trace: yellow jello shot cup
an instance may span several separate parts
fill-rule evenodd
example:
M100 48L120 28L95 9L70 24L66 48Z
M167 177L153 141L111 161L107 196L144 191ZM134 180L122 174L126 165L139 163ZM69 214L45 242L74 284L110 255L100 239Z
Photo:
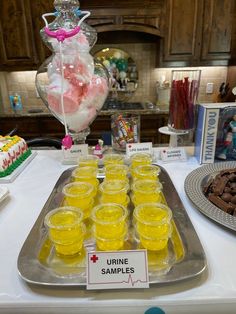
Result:
M128 183L126 181L118 180L105 180L100 184L99 189L100 193L102 198L104 202L108 203L108 202L121 204L125 202L127 198L127 194L129 187Z
M130 158L130 165L133 169L134 168L141 165L148 165L152 164L152 156L150 154L146 153L137 153L133 154Z
M125 200L121 202L119 199L116 203L115 201L114 203L119 204L125 207L126 208L128 208L130 201L130 199L128 195L127 194ZM105 199L102 195L99 200L100 205L101 204L105 203L109 203L111 202L107 201L106 196Z
M171 224L172 213L169 207L163 204L159 203L145 203L141 204L134 208L133 216L134 218L134 224L143 246L148 249L151 250L163 249L161 243L166 245L171 234L172 229ZM144 246L148 243L148 247ZM162 240L166 238L166 241Z
M97 237L108 239L113 239L119 237L124 234L124 230L126 229L126 220L128 212L126 208L120 204L108 203L100 204L93 208L92 212L91 217L94 223L94 229Z
M54 245L55 246L56 254L66 256L70 255L74 255L80 252L83 248L83 242L85 234L85 227L82 222L83 218L83 213L80 209L73 207L65 206L54 209L47 213L44 220L44 224L48 229L49 233L49 237Z
M148 250L153 251L159 251L164 249L167 247L169 236L163 237L159 237L154 235L149 237L140 233L139 234L139 239L142 247Z
M64 204L70 206L76 207L82 209L85 218L89 217L93 206L94 200L94 189L93 185L87 182L71 182L73 183L69 183L63 187L62 192L64 196Z
M133 167L131 169L131 173L133 180L133 181L138 180L158 180L158 177L160 173L160 167L153 165L139 165L141 166Z
M77 167L73 170L72 175L72 181L75 182L87 182L93 185L94 189L94 194L96 194L99 183L99 180L97 179L98 169L95 167L89 166L85 166L83 167Z
M127 181L128 179L128 172L129 170L128 166L119 164L112 165L114 164L107 164L109 165L105 166L105 172L104 170L105 176L105 177L107 180L111 180L115 179L118 180L122 180Z
M132 201L135 207L140 204L147 203L155 202L156 203L161 203L165 204L164 197L163 199L162 185L159 181L153 180L135 180L132 186Z
M108 155L104 155L103 160L104 167L108 166L110 164L114 165L117 164L122 164L120 165L124 164L124 156L120 154L106 154Z
M127 232L127 228L124 228L123 233L113 237L115 238L109 238L98 236L95 229L94 235L96 243L97 249L103 251L115 251L123 249Z
M99 161L99 157L95 155L87 155L83 156L80 156L77 161L78 162L78 166L81 167L93 167L97 168L98 166Z

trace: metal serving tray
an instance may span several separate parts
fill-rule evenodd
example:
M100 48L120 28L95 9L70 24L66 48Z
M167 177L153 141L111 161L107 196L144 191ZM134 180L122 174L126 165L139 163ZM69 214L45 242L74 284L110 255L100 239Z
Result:
M61 192L64 185L70 181L72 171L76 167L72 167L62 173L40 214L29 234L22 248L18 257L18 270L20 275L26 282L43 285L64 286L80 286L82 287L86 285L86 267L85 262L86 251L92 251L97 249L93 239L85 241L85 251L79 255L72 257L58 257L55 253L53 245L48 237L47 230L44 225L44 217L50 210L61 205L63 201L63 197ZM173 184L166 171L161 167L160 180L163 186L163 191L167 202L173 213L172 228L173 228L172 235L169 241L166 249L159 252L148 252L149 272L149 279L151 284L171 283L195 277L203 272L206 268L206 258L201 244L193 226ZM124 249L139 249L139 243L132 234L132 226L129 230L130 235L126 242Z

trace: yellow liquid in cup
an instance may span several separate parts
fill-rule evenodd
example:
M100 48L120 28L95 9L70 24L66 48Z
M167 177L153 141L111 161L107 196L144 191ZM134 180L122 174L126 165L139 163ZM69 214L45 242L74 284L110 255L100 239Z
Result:
M141 165L151 165L152 163L152 156L150 154L144 153L137 153L133 155L132 155L130 159L130 162L131 168L134 168Z
M103 157L103 161L105 168L108 165L113 164L111 165L116 165L118 164L123 165L124 163L124 157L122 155L116 154L108 154Z
M108 180L118 180L127 181L128 179L127 174L128 176L128 167L124 165L119 165L119 164L117 165L107 165L105 168L105 178Z
M66 205L70 206L77 207L83 210L85 218L89 216L93 205L94 199L94 188L90 183L84 182L73 182L75 183L70 183L64 186L63 190L62 191L64 195L65 203Z
M158 180L158 176L160 172L160 168L158 166L150 165L139 165L141 166L133 167L132 166L131 172L133 179L146 180Z
M124 237L120 237L113 239L106 239L100 238L95 236L97 248L100 250L105 251L113 251L122 249L124 245Z
M162 192L162 185L159 181L149 180L137 180L133 183L132 190L132 200L134 204L135 207L140 204L147 203L155 202L156 203L161 203L165 204L163 197L164 196Z
M153 251L157 251L162 250L166 247L167 247L168 240L168 236L167 238L162 238L158 239L154 238L147 238L140 235L140 241L142 246L148 250Z
M76 254L82 251L83 247L83 239L81 238L79 239L77 239L74 243L70 244L62 245L64 244L59 244L55 243L55 249L57 254L65 256L66 254L66 256L70 255L71 256Z
M93 167L97 168L98 166L99 158L97 156L93 155L88 155L86 156L82 156L78 158L78 163L79 167Z
M57 253L63 255L73 255L77 253L82 249L85 230L84 229L84 225L82 224L83 214L79 209L68 207L62 207L51 211L46 215L45 220L45 224L49 229L49 236L51 240L54 244Z
M87 182L91 184L94 188L94 197L96 193L99 183L97 176L98 171L96 167L93 167L85 166L83 167L77 167L72 173L72 178L74 182Z
M127 198L127 192L129 188L129 186L126 181L118 180L106 180L101 183L99 188L101 195L102 198L105 203L116 203L121 204L126 202Z
M134 215L133 213L134 219L135 227L138 234L141 242L144 247L150 250L159 250L164 248L168 241L169 236L170 238L172 228L171 227L171 222L170 222L172 215L170 209L166 206L162 204L158 203L145 203L147 204L142 204L138 206L134 209Z
M127 194L124 202L123 199L121 199L117 197L115 201L114 201L111 203L119 204L125 207L126 208L127 208L130 202L130 199L128 195ZM99 202L101 204L106 203L110 203L110 201L107 201L106 196L105 199L102 195Z
M126 225L127 209L126 209L122 206L118 204L110 203L106 203L108 204L101 204L97 206L93 209L92 216L92 220L94 221L95 231L97 236L102 238L109 239L114 239L121 236L124 232Z

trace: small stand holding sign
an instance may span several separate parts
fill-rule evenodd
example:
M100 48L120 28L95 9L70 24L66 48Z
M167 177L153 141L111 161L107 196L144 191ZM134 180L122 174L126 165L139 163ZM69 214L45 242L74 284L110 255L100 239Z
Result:
M148 288L149 284L148 267L147 254L146 250L132 250L128 251L110 251L89 252L87 255L87 290L98 289L110 289L133 288Z
M88 144L79 144L77 145L71 145L73 146L69 149L62 148L63 154L63 158L62 163L65 164L70 165L74 165L78 163L78 157L80 156L84 156L88 155Z
M140 153L147 153L151 155L153 154L152 145L152 143L150 142L147 142L143 143L132 143L126 144L126 157L128 158L132 156L133 154Z

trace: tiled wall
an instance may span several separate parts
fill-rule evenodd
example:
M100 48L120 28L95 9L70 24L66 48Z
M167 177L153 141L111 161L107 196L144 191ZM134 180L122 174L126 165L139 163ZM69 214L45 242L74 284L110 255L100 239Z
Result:
M156 104L157 98L157 93L156 82L164 79L169 81L171 78L171 68L155 68L157 54L156 45L151 43L146 43L144 44L135 44L113 45L112 47L125 50L132 58L136 62L139 76L138 88L129 101L150 101ZM41 109L48 112L41 99L37 97L35 89L35 79L36 71L28 71L24 72L0 72L0 112L10 113L9 95L17 93L22 97L23 108L24 112L28 112L29 109ZM221 83L226 81L227 73L227 67L201 67L201 83L199 95L199 102L214 102L220 85ZM206 85L209 82L214 84L214 93L208 95L205 93ZM92 52L95 52L105 47L97 45L94 48Z

